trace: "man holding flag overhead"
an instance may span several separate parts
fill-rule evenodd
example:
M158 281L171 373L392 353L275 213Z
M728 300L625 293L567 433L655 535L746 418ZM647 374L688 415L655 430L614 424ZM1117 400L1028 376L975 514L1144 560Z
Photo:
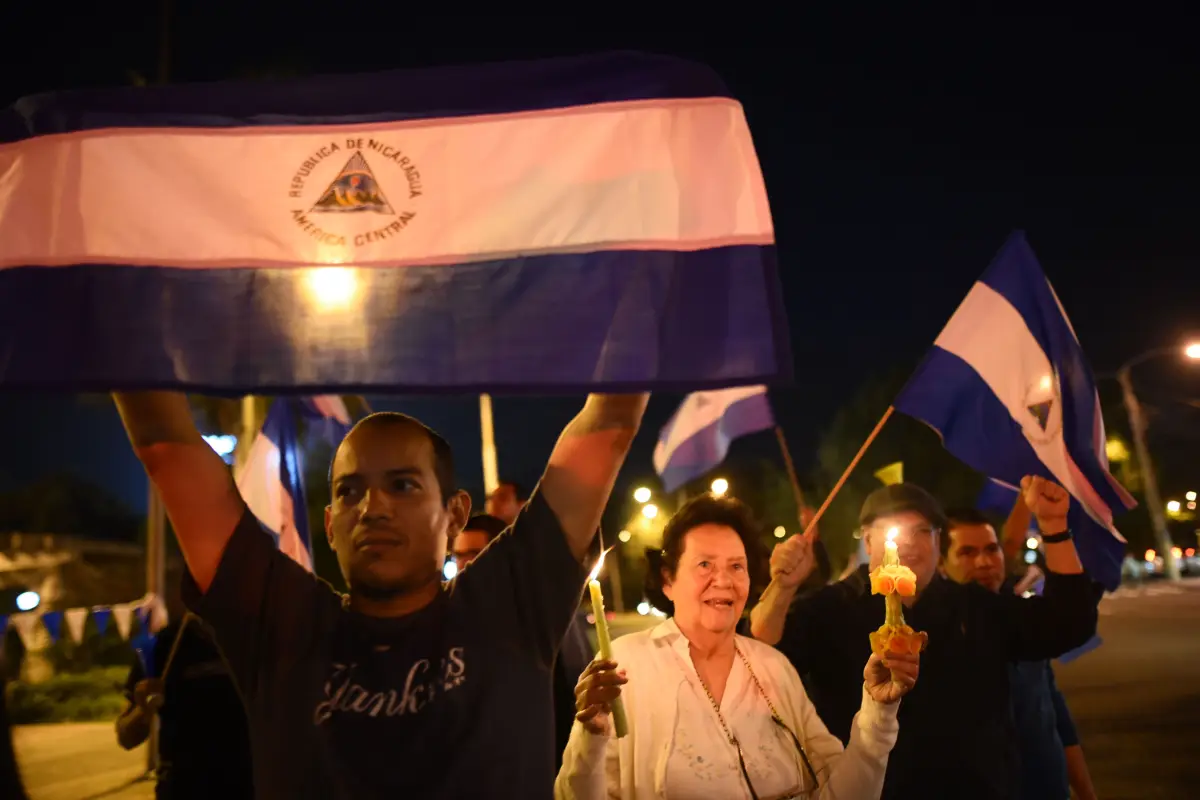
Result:
M587 571L582 564L595 539L598 521L645 407L645 395L593 395L560 437L538 489L511 526L460 577L444 585L440 579L448 538L462 528L470 512L470 497L455 486L452 455L444 439L409 416L376 413L359 422L339 446L331 466L333 503L326 509L326 533L351 590L344 599L277 549L234 486L225 465L196 432L185 396L169 393L117 394L117 403L135 449L163 498L188 565L190 605L212 626L248 708L258 791L272 797L379 797L548 796L553 779L550 669L559 643L577 608Z

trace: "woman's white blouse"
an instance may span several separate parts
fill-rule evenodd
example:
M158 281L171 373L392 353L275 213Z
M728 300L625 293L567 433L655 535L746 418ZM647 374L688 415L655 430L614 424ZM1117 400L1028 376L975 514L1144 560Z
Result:
M622 688L629 729L626 737L594 736L576 722L554 787L558 800L690 800L694 798L749 799L734 748L728 741L691 662L688 642L671 618L652 629L623 637L613 643L614 659L628 672L629 682ZM844 752L840 740L828 733L804 691L800 678L786 657L772 647L740 635L735 639L785 723L800 739L817 774L819 787L814 788L789 736L771 721L769 710L739 658L735 658L722 701L722 712L741 744L750 776L760 800L794 796L824 799L867 800L880 797L889 754L896 740L898 704L881 705L863 691L863 704L852 725L850 743Z
M726 736L690 660L684 668L689 680L680 684L677 697L678 725L667 760L664 787L667 800L698 800L712 798L738 798L746 795L745 784L735 750ZM771 800L793 796L801 790L802 763L789 736L772 721L770 709L756 688L740 658L735 658L721 702L721 712L741 746L748 773L760 800Z

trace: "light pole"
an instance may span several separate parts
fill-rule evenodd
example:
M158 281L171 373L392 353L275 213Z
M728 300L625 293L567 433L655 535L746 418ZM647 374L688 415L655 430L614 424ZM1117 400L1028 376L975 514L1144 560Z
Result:
M1176 581L1180 579L1179 565L1174 556L1172 541L1168 533L1163 505L1145 438L1145 422L1141 407L1132 384L1131 371L1133 366L1155 357L1178 352L1177 348L1162 348L1147 352L1127 362L1118 369L1116 377L1121 386L1125 406L1128 413L1135 453L1141 469L1145 490L1145 496L1156 540L1163 556L1166 575L1169 580ZM1191 343L1183 351L1189 359L1200 360L1200 343Z

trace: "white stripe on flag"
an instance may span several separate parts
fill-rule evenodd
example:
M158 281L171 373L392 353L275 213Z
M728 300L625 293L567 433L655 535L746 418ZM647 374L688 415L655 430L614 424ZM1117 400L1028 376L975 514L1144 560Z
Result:
M119 128L47 136L0 146L0 208L0 267L102 263L210 268L354 263L360 266L455 263L544 254L614 249L695 250L728 245L773 243L774 235L765 188L741 104L729 99L712 97L618 102L517 113L334 126L259 126L203 129ZM380 188L390 214L336 214L319 206L351 163ZM70 206L70 223L57 211Z

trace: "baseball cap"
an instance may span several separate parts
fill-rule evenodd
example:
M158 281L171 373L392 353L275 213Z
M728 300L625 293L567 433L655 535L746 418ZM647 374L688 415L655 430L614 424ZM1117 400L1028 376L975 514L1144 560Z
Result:
M862 506L859 518L860 525L867 527L878 518L904 512L916 512L925 518L935 528L940 531L946 530L948 524L947 519L938 501L926 491L917 485L909 483L900 483L883 487L870 494Z

